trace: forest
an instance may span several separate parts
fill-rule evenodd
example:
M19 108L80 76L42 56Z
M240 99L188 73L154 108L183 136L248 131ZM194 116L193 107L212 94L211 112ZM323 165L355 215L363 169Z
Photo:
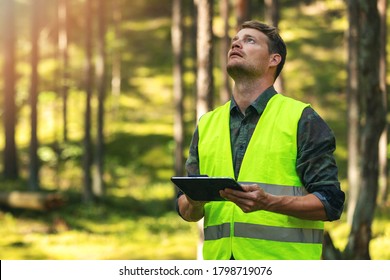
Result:
M193 131L200 116L229 100L233 85L225 70L228 48L238 26L246 20L255 19L277 26L287 45L288 55L283 72L275 87L283 94L308 103L324 118L334 132L337 145L335 153L342 190L346 193L346 205L340 220L326 223L323 259L361 259L390 260L390 204L388 176L387 88L389 72L387 68L387 0L67 0L0 0L0 114L2 122L0 126L0 259L27 260L113 260L198 259L199 225L182 221L175 209L176 188L170 181L171 176L185 175L184 167Z

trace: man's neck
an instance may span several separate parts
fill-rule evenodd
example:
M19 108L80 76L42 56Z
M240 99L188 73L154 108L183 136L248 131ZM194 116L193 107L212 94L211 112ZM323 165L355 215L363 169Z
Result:
M246 109L268 88L273 85L271 81L271 83L267 81L261 80L247 80L243 81L241 80L235 83L233 92L234 98L241 112L245 114Z

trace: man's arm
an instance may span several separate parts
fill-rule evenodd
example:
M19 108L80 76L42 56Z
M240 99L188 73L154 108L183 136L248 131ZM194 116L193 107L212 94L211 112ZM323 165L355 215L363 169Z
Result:
M303 184L308 192L316 196L323 205L329 221L333 221L339 219L342 213L345 199L345 195L340 187L340 183L338 179L338 170L334 154L336 147L336 140L333 132L323 119L310 107L303 111L302 116L298 124L298 132L297 139L298 145L297 168L297 172Z
M176 201L177 212L184 220L188 221L195 222L203 218L204 213L203 208L205 202L201 202L192 200L185 195L181 192L179 192ZM198 133L198 129L196 126L191 142L189 150L189 156L186 162L186 170L189 175L199 175L199 169L198 146L198 141L199 137Z
M311 194L303 196L276 196L265 192L262 188L255 184L249 185L242 185L245 192L236 191L231 189L226 189L220 193L222 197L233 202L246 213L260 210L264 210L296 217L298 218L310 220L328 220L323 203L315 195Z
M185 220L191 222L195 222L200 220L204 215L204 204L207 202L199 201L194 201L184 194L180 196L179 196L177 201L178 205L178 211L181 217Z

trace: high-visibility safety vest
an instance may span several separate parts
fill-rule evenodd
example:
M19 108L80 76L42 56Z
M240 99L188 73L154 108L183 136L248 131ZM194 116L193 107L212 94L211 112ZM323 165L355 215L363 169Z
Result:
M245 213L233 203L228 201L206 203L204 207L204 234L203 255L204 259L230 259L232 255L236 259L258 259L279 260L321 259L324 222L305 220L290 216L262 210L249 213ZM297 125L303 110L308 105L276 93L269 101L257 125L247 148L238 177L240 183L256 183L267 192L276 195L285 195L302 196L308 193L296 173L297 145ZM198 149L201 174L206 174L210 176L227 176L234 177L229 123L230 115L230 101L224 105L204 115L200 120L198 125L199 137Z

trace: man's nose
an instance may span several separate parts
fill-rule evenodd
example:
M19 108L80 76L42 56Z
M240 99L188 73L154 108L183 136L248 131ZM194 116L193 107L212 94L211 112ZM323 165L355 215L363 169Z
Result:
M241 48L241 42L238 38L236 41L235 39L232 43L231 47L232 49L237 48Z

